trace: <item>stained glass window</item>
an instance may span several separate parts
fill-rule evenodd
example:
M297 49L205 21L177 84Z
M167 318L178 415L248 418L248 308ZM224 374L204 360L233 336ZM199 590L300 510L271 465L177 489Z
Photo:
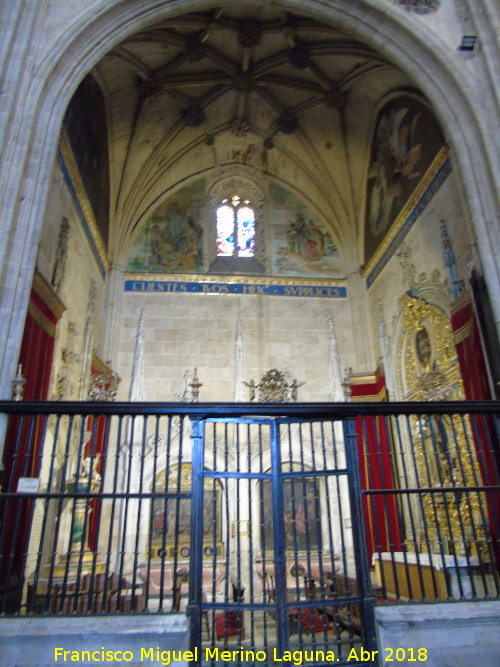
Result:
M224 199L218 207L216 211L217 219L217 255L229 257L253 257L255 250L255 213L248 200L242 201L238 195L234 195L229 199Z

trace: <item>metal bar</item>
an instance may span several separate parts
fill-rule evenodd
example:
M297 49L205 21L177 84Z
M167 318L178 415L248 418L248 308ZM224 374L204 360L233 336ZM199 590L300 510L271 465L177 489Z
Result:
M286 415L295 421L304 420L352 419L358 416L369 415L460 414L487 414L495 416L500 415L500 401L493 401L392 402L376 403L369 402L343 403L280 403L278 411L274 403L228 403L224 404L204 403L170 403L126 402L103 403L72 401L0 401L0 413L23 415L24 414L91 415L109 414L126 416L187 415L197 419L242 417L252 415L252 418L269 416L274 418L279 411L280 423Z
M249 551L249 589L248 593L249 601L252 605L255 601L254 574L254 551L252 535L252 487L250 481L247 481L247 488L248 518L249 523L248 528L249 535L247 539ZM246 432L247 454L247 459L246 463L248 473L250 473L252 468L252 436L251 427L249 423ZM255 615L253 610L250 615L250 645L253 649L255 645Z
M262 573L263 601L267 608L263 613L263 642L267 647L268 639L268 632L269 596L269 584L267 566L268 559L267 550L268 546L266 543L264 505L264 481L257 484L258 494L258 503L259 531L262 559ZM258 424L257 430L258 466L259 472L263 474L264 468L263 424Z
M101 472L101 489L106 485L108 477L108 450L110 430L110 425L112 420L110 416L106 416L103 437L102 451L101 455L102 459ZM99 510L96 523L95 534L96 538L95 549L95 554L93 562L93 573L95 573L101 538L101 525L103 514L103 503L99 500ZM101 603L101 611L106 611L105 596L108 591L108 583L106 578L98 588L99 594L102 594ZM102 537L104 542L105 536L103 533ZM110 534L113 528L110 525Z
M62 587L59 605L59 612L63 611L64 607L64 603L67 596L68 577L70 569L71 556L74 555L72 551L72 532L75 520L76 512L76 498L73 498L71 510L70 533L68 553L67 553ZM80 422L76 461L76 471L74 477L74 488L78 488L81 475L81 456L84 449L85 420L80 417ZM79 589L82 562L81 557L81 551L78 560L76 575L75 590Z
M446 488L436 487L422 487L402 489L394 489L390 492L399 495L422 494L439 494L448 493L461 493L474 491L481 492L500 492L500 486L454 486ZM383 489L370 489L368 490L361 490L361 495L370 494L387 494L387 490Z
M182 578L179 584L179 579L183 576L178 572L179 549L179 534L180 518L181 500L175 500L175 516L174 545L172 571L173 579L173 593L180 592L182 584ZM183 431L182 426L179 432L179 443L177 465L176 492L180 493L183 484L182 479L183 447L184 446ZM162 553L162 573L164 568L163 564L166 558ZM175 600L173 594L172 601L172 611L174 611ZM194 442L192 439L192 445L194 448ZM167 509L169 504L167 500ZM168 484L167 478L165 483Z
M146 452L146 445L147 423L148 417L146 416L143 422L140 463L139 482L139 495L137 509L136 529L135 544L133 564L132 584L131 605L131 611L136 611L136 594L137 576L139 553L139 546L142 504L144 499L143 492L145 456Z
M325 494L327 518L328 532L329 562L332 577L331 592L334 596L336 592L335 559L335 549L333 537L332 506L332 500L330 497L330 480L328 477L325 481ZM327 455L325 441L325 435L323 431L323 422L322 425L322 456L324 469L327 469ZM331 431L333 438L333 448L335 451L336 445L334 427L333 422L331 425Z
M120 608L122 597L122 593L121 584L123 577L125 566L127 539L128 516L129 510L129 497L124 498L124 505L122 509L121 523L120 527L121 531L121 548L119 554L118 578L119 586L117 596L117 608ZM126 437L127 441L128 452L125 452L124 463L126 467L124 471L124 477L127 494L130 493L132 478L132 472L134 464L134 459L133 457L135 424L136 416L132 415L129 427L129 432Z
M52 589L57 554L57 549L62 513L64 495L62 494L58 499L54 533L50 558L50 562L46 593L42 611L46 613L50 611L50 593ZM69 416L66 438L66 443L63 454L63 462L61 471L60 488L64 489L69 459L70 447L73 422L73 417ZM35 597L36 591L33 592Z
M281 458L281 445L279 427L275 422L271 422L270 429L271 440L270 444L272 467L273 504L273 525L274 531L273 538L274 554L273 558L274 564L275 587L277 608L277 637L278 651L282 654L289 646L289 634L287 604L285 543L284 512L284 501L281 474L282 467Z
M387 418L384 418L384 423L386 439L389 444L390 455L392 458L393 450L393 446L394 439L392 436L392 429L389 428ZM400 599L399 580L397 573L396 564L393 557L391 558L392 574L396 589L396 597ZM400 475L398 471L398 457L395 452L392 460L393 464L390 469L396 474L397 484L401 483ZM405 535L405 531L403 523L403 508L398 508L399 523L402 537ZM386 590L385 573L383 567L381 570L381 576L383 589ZM408 581L408 565L405 557L405 570ZM388 522L389 531L392 535L392 528L390 522ZM379 551L379 558L381 558L381 554ZM390 553L393 553L392 548Z
M376 485L373 478L376 469L380 474L383 470L383 466L378 466L376 461L371 460L371 454L369 445L370 441L366 421L367 417L361 417L361 429L362 439L361 441L364 445L364 451L366 462L365 466L367 478L366 482L370 488L374 488ZM376 548L379 554L383 551L381 543L381 530L379 524L379 517L378 506L376 500L376 496L371 495L371 516L375 534L373 536L375 541L374 548ZM373 428L375 435L375 441L378 445L376 417L374 418L370 417L369 419L374 421ZM386 493L381 498L386 499ZM378 464L380 464L380 455ZM361 479L360 481L360 489L361 487ZM385 489L385 484L382 485Z
M149 531L147 551L148 556L146 566L146 581L144 606L147 609L149 605L149 599L150 593L149 588L149 583L152 569L151 564L153 557L153 536L155 528L154 523L155 511L154 500L150 498L149 517ZM152 493L156 492L157 477L158 473L159 445L159 440L160 436L159 432L160 420L161 418L157 415L155 418L155 425L153 439L153 465L151 489Z
M16 567L19 567L19 559L23 560L23 545L18 543L18 537L21 532L22 518L26 511L24 499L19 498L14 507L16 509L12 534L9 530L10 547L8 556L6 581L11 582L12 577L15 572ZM35 420L34 416L30 416L28 423L28 432L26 448L24 454L24 460L21 459L22 466L19 477L26 477L33 447L33 437ZM15 475L14 470L17 470L17 464L20 457L21 429L24 424L24 420L21 421L13 457L15 462L12 467L11 482ZM23 589L22 585L24 570L21 564L18 577L19 583L16 597L15 608L19 609L22 597Z
M353 420L345 420L344 427L347 466L349 471L349 494L353 533L355 559L356 577L358 584L358 592L360 599L360 607L364 645L369 651L376 650L376 642L373 610L374 604L369 577L369 566L365 549L366 539L364 528L363 517L359 491L360 487L360 480L357 451L357 437L355 424Z
M225 512L226 520L225 524L226 530L225 542L226 546L225 555L225 568L226 576L224 580L224 601L229 600L229 583L230 561L230 551L229 546L231 543L230 520L231 512L229 501L231 479L226 479L224 498L225 498ZM228 423L224 423L224 447L223 451L224 457L224 471L227 472L229 468L229 460ZM224 624L224 645L227 646L228 636L228 619L226 614L223 618Z
M92 559L92 565L90 575L90 582L87 595L87 613L91 613L92 609L94 596L94 591L96 583L97 548L96 550L95 548ZM94 460L96 444L96 438L98 423L98 418L94 418L92 421L91 448L90 455L91 459L90 464L90 470L89 475L91 480L94 470ZM93 511L90 505L90 499L87 504L89 515ZM96 521L98 522L99 517L96 517ZM98 531L96 537L98 541Z
M338 653L360 641L354 636L352 619L360 608L363 631L370 634L373 607L364 542L359 533L364 531L362 500L375 510L374 519L376 552L390 551L397 598L403 597L396 574L395 537L391 523L383 533L380 511L387 513L397 504L402 537L416 546L411 558L405 544L402 550L411 599L418 599L418 580L424 602L439 595L434 568L424 588L421 574L426 563L442 556L458 575L448 597L462 600L471 594L476 600L500 595L497 560L500 547L498 532L498 452L493 422L500 409L469 412L476 405L468 403L463 413L453 404L443 411L442 404L432 404L428 412L392 412L371 403L362 414L360 433L373 440L365 490L360 488L355 433L346 427L347 467L343 459L342 438L337 443L336 426L352 408L342 404L266 406L237 404L226 406L186 405L175 414L158 406L129 405L129 414L120 414L114 407L78 404L78 413L41 410L25 405L15 407L19 429L11 435L19 442L31 430L27 443L36 460L18 459L16 476L26 464L33 475L40 467L43 492L19 494L10 485L0 499L2 516L12 516L12 535L2 532L3 555L7 553L6 539L22 530L23 517L40 516L39 533L28 536L33 564L33 584L26 598L27 582L20 581L15 594L19 611L30 613L106 613L112 600L118 613L130 603L131 611L153 611L148 603L151 586L146 585L145 606L139 608L138 569L150 579L157 564L152 563L152 503L164 506L158 613L163 611L168 569L173 566L173 586L179 589L180 506L195 500L181 477L181 465L190 459L190 447L183 448L183 417L189 414L202 427L206 421L213 423L213 449L195 465L202 471L200 532L197 543L190 540L191 575L199 578L193 599L191 585L188 604L192 625L197 617L199 647L202 635L201 623L212 616L211 642L216 645L216 620L223 620L220 641L230 648L227 611L236 614L236 643L274 645L274 626L278 633L278 648L338 645ZM90 520L90 503L107 509L97 512L94 554L84 556L85 544L60 561L63 506L67 503L66 518L74 521L77 502L85 533ZM82 457L96 452L98 415L106 420L101 487L98 492L78 489ZM328 623L345 610L349 632L327 630ZM288 564L295 563L294 600L287 598ZM204 599L202 575L211 566L211 599ZM351 534L349 519L354 531L356 579L348 556ZM168 420L168 442L159 444L160 418ZM94 415L91 441L86 446L85 415ZM97 574L97 554L102 549L106 559L106 574ZM211 514L212 530L203 534L203 508ZM266 485L272 489L273 524L269 522ZM291 508L295 521L286 535L284 511ZM74 489L65 489L72 464L77 466ZM168 529L175 543L167 542L167 507L176 509ZM118 419L116 443L108 441L112 419ZM394 479L385 473L386 438ZM27 542L21 546L20 567L27 569ZM441 451L440 431L448 428L448 448ZM139 567L139 551L148 543L145 568ZM241 519L249 519L250 538L241 533ZM131 417L122 449L122 419ZM271 423L270 470L265 437ZM230 574L235 576L235 601L230 600ZM153 445L147 437L153 418L156 437ZM224 565L227 574L222 585L215 581ZM305 564L306 583L298 574L298 564ZM226 517L222 541L216 524ZM165 484L160 488L158 473L165 470ZM310 626L311 615L325 622ZM245 603L240 598L242 585L247 587ZM298 532L297 515L303 516L303 527ZM418 569L412 586L409 569ZM139 531L144 516L149 530ZM132 586L122 578L130 570ZM3 591L2 608L5 612L8 599ZM202 553L211 540L211 555ZM39 577L48 562L48 577ZM294 608L300 623L293 628ZM15 481L13 467L5 475ZM275 581L271 586L273 552ZM193 567L194 558L199 559L197 575ZM146 473L146 442L150 458ZM272 525L272 544L266 530ZM191 532L197 520L192 512ZM243 611L247 636L243 638ZM269 409L276 419L265 417ZM349 586L358 580L359 590ZM448 480L452 466L456 474Z
M217 507L217 486L218 480L212 478L212 492L213 496L212 517L212 542L214 547L212 561L212 579L211 596L212 602L216 600L217 586L217 522L218 520L217 511L221 512L222 506ZM216 435L217 431L217 426L214 422L212 425L212 440L211 444L212 450L212 467L215 471L217 467L217 447L216 445L217 439ZM211 633L209 628L211 646L215 645L216 626L215 617L215 611L212 611L211 624ZM202 602L202 611L204 611L206 604L204 600ZM208 474L207 470L204 474ZM208 609L206 613L208 614Z
M295 520L296 514L295 486L294 482L294 478L291 478L290 491L292 524L291 524L293 539L293 555L294 563L292 572L294 572L295 588L295 595L298 600L300 596L299 569L298 548L297 533ZM292 424L288 422L286 431L288 446L288 466L290 473L293 471L294 460L292 446ZM301 640L302 628L300 623L298 628L299 636L299 640ZM285 483L284 477L285 469L283 465L281 473L281 477ZM287 526L285 525L286 536L288 535Z
M455 537L453 533L453 528L451 520L450 509L448 506L448 502L444 502L443 505L446 518L446 527L451 539L448 542L448 547L451 548L452 555L455 562L455 567L458 567L458 557ZM438 473L439 485L441 488L445 488L452 482L444 477L443 465L438 454L435 458L437 473ZM429 420L429 431L430 429L432 443L436 452L436 438L435 427L431 416ZM463 597L463 589L461 577L458 577L458 583L460 590L460 597ZM436 525L438 529L438 534L441 528L440 522L436 520ZM436 506L435 496L432 496L433 507ZM427 457L427 448L424 442L424 452ZM441 535L439 538L440 544L442 543ZM438 517L437 511L435 510L436 517ZM455 505L457 500L455 496ZM430 476L428 478L430 482Z
M202 603L203 537L204 449L204 432L205 426L202 421L193 419L191 424L192 461L190 542L191 546L189 588L189 599L187 609L187 613L190 619L190 645L192 652L201 647L201 607ZM195 667L197 661L190 663Z
M104 568L104 582L105 582L102 599L102 610L107 609L109 594L109 587L108 583L110 575L112 547L113 539L113 533L116 511L116 498L112 497L109 525L109 531L106 555L106 560ZM123 417L119 415L118 419L116 439L114 447L113 473L111 485L115 494L118 487L119 468L120 460L120 447L123 421ZM106 478L103 477L103 483Z
M42 429L40 434L38 434L38 423L35 432L33 447L33 452L34 458L31 465L32 468L30 472L32 476L39 477L41 467L43 451L43 445L46 432L48 417L41 417ZM30 500L26 509L27 515L25 526L26 533L24 539L24 552L22 556L20 571L20 582L24 581L24 575L27 562L31 536L31 529L35 510L36 500ZM23 592L23 588L20 584L18 594L18 606L21 607L21 597ZM36 452L38 435L40 435L40 439L39 443L38 452ZM30 458L27 455L26 460Z
M36 596L41 567L43 552L43 547L47 530L49 507L50 503L46 501L44 504L44 511L42 521L41 531L39 543L38 555L33 580L33 587L30 606L26 609L29 613L33 613L35 605ZM47 484L47 488L50 489L52 485L55 473L56 451L56 444L58 439L61 416L57 416L56 420L53 440L52 445L52 452L50 456L50 463Z
M267 473L254 472L256 473L238 472L238 479L259 480L268 480L271 478L271 474L266 472ZM205 473L207 477L217 479L234 479L235 471L219 471L207 470Z
M241 594L241 577L242 573L241 564L242 555L240 530L239 530L241 514L240 513L240 504L241 500L240 493L240 478L238 474L235 480L236 488L234 498L235 496L236 522L237 520L236 529L236 595L240 600ZM240 424L235 425L235 432L236 458L235 463L237 472L241 470L241 455ZM236 616L237 624L238 641L241 645L242 632L241 623L241 615ZM234 598L234 589L233 590L233 600ZM231 583L234 587L234 582Z

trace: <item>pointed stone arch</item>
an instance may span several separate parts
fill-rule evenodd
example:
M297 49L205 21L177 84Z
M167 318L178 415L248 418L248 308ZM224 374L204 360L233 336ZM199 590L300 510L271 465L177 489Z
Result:
M55 155L63 114L78 84L109 50L127 36L154 22L170 16L219 5L212 0L180 0L174 3L159 3L155 0L124 0L111 5L103 0L95 0L93 9L80 13L68 6L69 16L53 28L54 42L41 63L33 62L32 42L39 43L43 37L43 6L19 5L9 37L13 43L19 37L18 48L11 51L5 66L9 73L17 72L6 81L4 118L8 118L8 128L3 143L3 161L0 168L5 236L0 252L4 290L1 298L0 307L4 320L0 341L1 356L0 389L2 397L8 396L17 358L48 189L50 170ZM457 63L455 52L447 51L441 42L420 23L380 2L342 0L333 6L312 0L306 3L293 0L279 0L278 5L344 29L399 63L414 79L430 100L452 146L466 194L497 322L500 321L500 274L494 258L500 256L500 241L496 211L499 174L494 169L497 149L489 139L489 119L475 111L476 91L473 81ZM257 8L266 3L255 0L246 4Z

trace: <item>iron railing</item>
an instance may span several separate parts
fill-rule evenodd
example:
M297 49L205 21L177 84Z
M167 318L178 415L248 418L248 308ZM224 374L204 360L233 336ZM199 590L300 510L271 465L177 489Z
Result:
M434 602L500 598L500 495L499 402L294 404L190 404L2 402L0 412L7 419L0 513L0 614L95 614L188 612L192 619L192 646L207 645L212 651L234 639L250 650L298 647L320 651L333 650L343 664L353 646L374 647L373 605L389 602Z

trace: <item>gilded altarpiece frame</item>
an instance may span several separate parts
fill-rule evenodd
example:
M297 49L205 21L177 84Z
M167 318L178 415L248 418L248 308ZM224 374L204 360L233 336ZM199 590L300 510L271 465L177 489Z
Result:
M449 492L443 490L456 487L474 487L482 483L471 424L460 415L415 415L410 418L408 444L415 462L412 483L421 488L442 488L444 493L422 493L420 507L421 525L413 535L407 537L406 544L410 550L459 555L477 555L478 551L487 552L485 530L477 518L486 515L484 498L476 491ZM402 316L397 351L397 374L402 398L411 401L443 401L464 400L464 390L449 318L441 309L423 299L405 294L402 298Z

